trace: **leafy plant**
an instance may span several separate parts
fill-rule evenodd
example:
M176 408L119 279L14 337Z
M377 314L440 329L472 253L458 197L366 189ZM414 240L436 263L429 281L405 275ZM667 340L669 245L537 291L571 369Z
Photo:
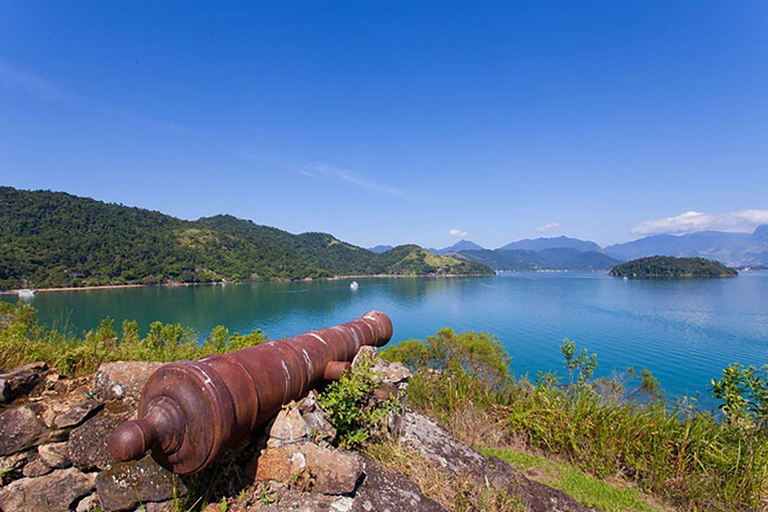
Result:
M358 368L343 375L340 380L330 383L318 397L319 402L328 413L330 422L337 431L337 439L339 446L348 449L357 448L369 440L381 437L381 433L386 429L386 424L391 415L403 407L398 397L394 395L382 400L374 397L374 391L380 384L375 380L371 360L364 360Z
M751 426L764 430L768 429L768 364L759 369L753 366L745 367L738 363L734 363L723 370L721 379L712 379L711 386L713 396L723 402L719 407L730 424Z

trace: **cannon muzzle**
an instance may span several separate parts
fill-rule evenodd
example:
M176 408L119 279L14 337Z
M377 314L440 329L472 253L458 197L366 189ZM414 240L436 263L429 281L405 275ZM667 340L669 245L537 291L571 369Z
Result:
M222 355L215 355L196 361L181 361L164 365L152 374L143 388L139 404L138 419L125 422L113 431L108 442L110 454L119 461L140 459L149 451L159 464L178 475L194 474L204 469L226 450L238 444L251 432L274 416L283 405L302 396L325 380L339 379L362 345L382 346L392 338L392 324L387 315L377 311L370 311L360 318L338 326L305 333L296 337L266 342L256 346Z

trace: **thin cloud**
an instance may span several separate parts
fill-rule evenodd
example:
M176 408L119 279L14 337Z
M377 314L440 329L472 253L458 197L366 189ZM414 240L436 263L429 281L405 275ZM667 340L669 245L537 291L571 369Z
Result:
M768 224L768 210L750 209L717 214L710 214L694 211L687 211L677 216L651 220L640 223L631 228L630 232L634 235L644 236L663 233L674 234L681 234L699 231L712 230L731 232L752 232L758 225Z
M449 230L449 235L458 237L463 238L467 237L469 233L466 231L459 230L454 228Z
M364 178L357 173L346 169L339 168L325 164L311 164L303 166L302 169L305 173L330 176L355 185L400 197L405 197L405 193L399 189L379 184L368 180Z
M550 223L537 227L533 228L533 231L540 233L545 233L560 227L559 223L553 222L555 223Z
M46 99L62 99L68 97L63 90L44 79L36 75L13 68L4 62L0 60L0 85L6 89L26 91Z
M322 163L317 163L307 164L299 166L291 164L265 154L257 152L253 152L240 150L238 153L248 158L257 160L273 167L298 173L311 178L331 178L358 186L399 197L406 200L412 200L410 195L397 188L384 185L371 181L354 171L349 170Z

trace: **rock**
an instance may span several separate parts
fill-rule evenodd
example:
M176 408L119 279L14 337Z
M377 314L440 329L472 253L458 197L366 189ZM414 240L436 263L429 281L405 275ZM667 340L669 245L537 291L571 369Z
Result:
M0 414L0 456L10 455L33 447L49 439L52 435L38 419L34 411L29 406L22 406L7 410Z
M82 473L74 468L63 470L58 470L44 476L36 478L24 478L13 482L0 490L0 509L9 512L68 512L75 501L91 492L94 487L95 475Z
M355 493L355 499L350 511L355 512L375 512L388 510L393 511L408 510L430 512L448 512L448 510L438 503L424 496L419 487L404 475L388 470L375 460L365 457L364 462L365 478Z
M96 479L97 492L104 510L109 512L128 510L133 508L141 503L166 501L176 496L181 496L186 493L186 488L181 480L171 473L159 466L151 457L147 456L139 461L134 461L116 464L113 468L99 473Z
M319 411L315 411L301 415L309 428L311 433L312 441L317 443L322 442L331 443L335 439L337 432L335 428L331 424L323 413Z
M19 453L4 457L0 457L0 475L5 475L12 472L20 469L27 463L28 457L26 453Z
M94 417L75 429L70 433L68 445L68 456L74 466L83 471L88 471L96 469L103 470L110 468L113 462L108 450L107 443L110 433L127 417L104 412Z
M94 494L91 494L80 500L76 507L75 512L91 512L96 510L99 505L98 497Z
M53 469L45 463L40 457L36 457L31 461L26 464L23 469L22 473L24 477L33 478L41 476L50 473Z
M71 465L71 461L68 455L68 442L60 442L41 445L37 448L40 459L50 467L56 469L65 468Z
M402 363L398 362L389 363L380 370L384 376L384 382L387 382L391 384L397 384L404 381L407 381L412 375L409 369Z
M532 512L588 512L592 510L579 504L571 497L563 492L537 482L532 481L508 464L495 457L487 459L456 439L432 420L414 411L408 410L403 422L403 431L402 440L416 449L426 458L436 462L454 474L469 475L480 484L509 488L511 493L519 497L523 505Z
M309 427L296 406L293 403L286 408L280 411L269 429L270 442L278 441L272 445L301 442L309 439L311 432Z
M101 408L103 404L92 399L88 399L74 404L64 411L56 416L53 423L58 428L64 428L73 427L78 425Z
M101 364L94 377L94 389L100 400L120 400L139 401L141 390L148 379L163 363L133 361L131 362L114 362Z
M353 492L362 471L362 463L358 457L349 453L334 449L324 448L311 443L298 443L274 448L267 448L258 459L255 480L260 481L277 481L290 485L295 483L298 475L308 479L308 487L317 493L339 495Z
M9 403L21 395L27 393L33 389L40 379L43 374L48 368L46 363L42 362L37 362L0 373L0 404L4 404Z

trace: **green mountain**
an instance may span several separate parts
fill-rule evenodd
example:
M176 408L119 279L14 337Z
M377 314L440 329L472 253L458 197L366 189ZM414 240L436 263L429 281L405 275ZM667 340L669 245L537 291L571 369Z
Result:
M633 260L616 266L610 272L611 276L636 278L649 277L731 277L739 275L735 269L727 267L719 262L700 258L680 258L664 256L654 256Z
M0 289L31 287L35 288L140 283L237 281L312 278L346 275L484 274L494 272L486 266L454 258L436 257L416 246L401 246L380 254L343 242L326 233L305 233L297 235L226 215L187 221L149 210L102 202L59 192L18 190L10 187L0 187Z

